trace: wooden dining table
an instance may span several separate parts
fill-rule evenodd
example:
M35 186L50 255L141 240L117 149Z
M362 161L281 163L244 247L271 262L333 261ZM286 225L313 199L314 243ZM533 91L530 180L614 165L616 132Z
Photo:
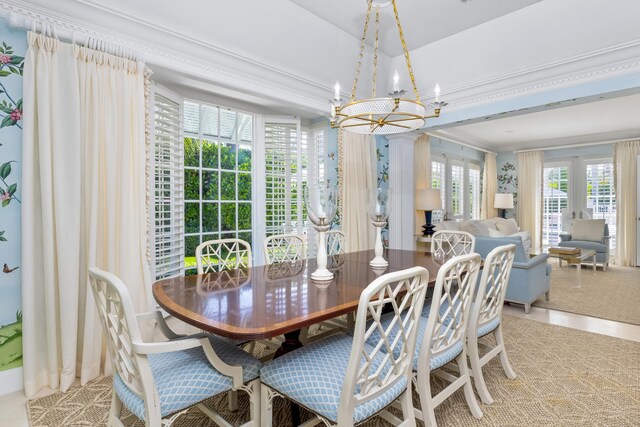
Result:
M270 338L284 334L287 339L283 346L298 346L297 334L301 328L357 310L361 292L375 279L386 272L401 270L415 266L422 266L429 270L430 284L434 283L441 264L428 253L389 249L383 253L389 264L386 269L376 270L368 264L374 256L373 250L350 253L329 257L328 267L334 274L333 281L316 283L309 278L317 265L314 258L292 262L257 266L204 274L160 280L153 285L153 295L161 307L175 317L202 330L237 340L252 340Z

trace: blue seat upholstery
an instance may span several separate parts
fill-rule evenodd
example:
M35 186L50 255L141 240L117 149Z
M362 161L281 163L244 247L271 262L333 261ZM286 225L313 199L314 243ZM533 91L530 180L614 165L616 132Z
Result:
M495 238L483 237L478 236L476 239L476 245L475 250L484 259L496 247L513 243L516 247L515 257L505 298L506 301L520 303L525 305L525 312L529 312L530 306L533 302L546 294L547 298L550 290L550 276L551 270L550 266L547 262L548 254L540 254L530 258L525 252L521 239L510 237Z
M160 408L162 417L169 415L194 405L209 397L232 389L232 379L213 368L202 348L198 347L186 350L147 355L160 401ZM258 378L261 363L248 353L224 340L216 337L210 337L209 339L217 355L226 363L243 366L243 382L247 383ZM118 374L114 373L114 389L119 398L130 411L140 419L145 420L145 410L144 401L127 387Z
M581 249L596 250L596 263L602 266L605 271L608 266L610 254L610 240L611 238L609 232L608 224L604 223L604 232L601 241L597 242L592 241L572 240L572 235L569 233L560 233L561 242L558 243L558 246L567 247L576 247Z
M353 344L353 337L346 335L335 335L318 341L266 363L262 368L260 373L262 383L279 392L315 413L333 422L337 422L338 410L346 371ZM399 397L405 390L407 386L407 381L405 377L400 377L390 389L377 397L356 407L353 415L355 423L365 420L383 409ZM383 362L383 354L377 352L373 360L378 362L377 367Z

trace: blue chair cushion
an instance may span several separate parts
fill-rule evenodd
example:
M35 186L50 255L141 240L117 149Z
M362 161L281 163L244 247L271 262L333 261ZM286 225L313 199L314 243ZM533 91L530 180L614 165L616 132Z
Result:
M432 371L441 367L453 360L460 354L463 348L463 342L460 340L455 343L445 352L433 357L430 362L430 370ZM420 350L424 337L428 320L428 311L426 316L424 316L425 310L421 316L417 332L416 344L413 361L413 370L417 371L418 367ZM395 313L387 313L381 317L381 323L385 329L389 326ZM367 344L374 346L380 341L381 337L378 331L374 331L367 341ZM395 336L392 330L388 340L392 341ZM400 349L398 348L393 350L396 357L399 355ZM441 312L447 309L441 307Z
M218 394L232 389L232 379L213 368L201 347L186 350L148 355L148 359L152 372L157 392L159 396L161 417L164 417L189 407ZM243 381L246 383L258 378L261 362L243 350L222 339L215 337L208 338L217 355L225 362L232 365L239 365L243 367ZM144 401L128 388L117 373L114 373L114 388L119 398L128 409L141 420L145 420L145 410Z
M597 252L606 252L607 248L605 244L597 242L585 241L569 240L571 241L561 242L557 245L567 247L576 247L581 249L590 250L594 250Z
M353 337L346 335L334 335L306 346L266 363L262 368L260 372L262 383L303 406L332 422L337 422L337 417L344 379L353 343ZM399 378L390 389L373 399L355 407L353 422L358 423L374 415L386 407L399 397L407 389L407 378ZM379 351L374 358L374 368L380 367L384 356ZM368 353L372 351L371 347L366 344Z
M481 337L486 335L492 332L499 326L501 321L500 317L497 317L483 325L479 327L477 333L477 337Z

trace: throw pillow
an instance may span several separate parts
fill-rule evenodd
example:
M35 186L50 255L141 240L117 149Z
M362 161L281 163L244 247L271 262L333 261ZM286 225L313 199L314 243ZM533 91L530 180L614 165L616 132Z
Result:
M507 236L517 233L519 230L516 222L514 218L505 219L501 218L497 218L496 221L497 229L502 233Z
M496 229L488 228L488 236L491 237L505 237L505 235L497 230Z
M571 240L601 242L604 235L605 219L590 219L592 220L574 219L571 235Z
M478 221L465 221L460 223L460 230L467 232L475 236L489 237L489 229L482 224Z

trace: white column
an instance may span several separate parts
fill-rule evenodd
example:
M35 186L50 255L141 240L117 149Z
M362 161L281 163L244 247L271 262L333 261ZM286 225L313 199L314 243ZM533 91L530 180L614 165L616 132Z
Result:
M415 250L414 223L415 218L414 197L414 142L418 136L413 132L395 135L386 136L389 143L389 187L392 192L392 207L389 220L389 248L394 249Z

